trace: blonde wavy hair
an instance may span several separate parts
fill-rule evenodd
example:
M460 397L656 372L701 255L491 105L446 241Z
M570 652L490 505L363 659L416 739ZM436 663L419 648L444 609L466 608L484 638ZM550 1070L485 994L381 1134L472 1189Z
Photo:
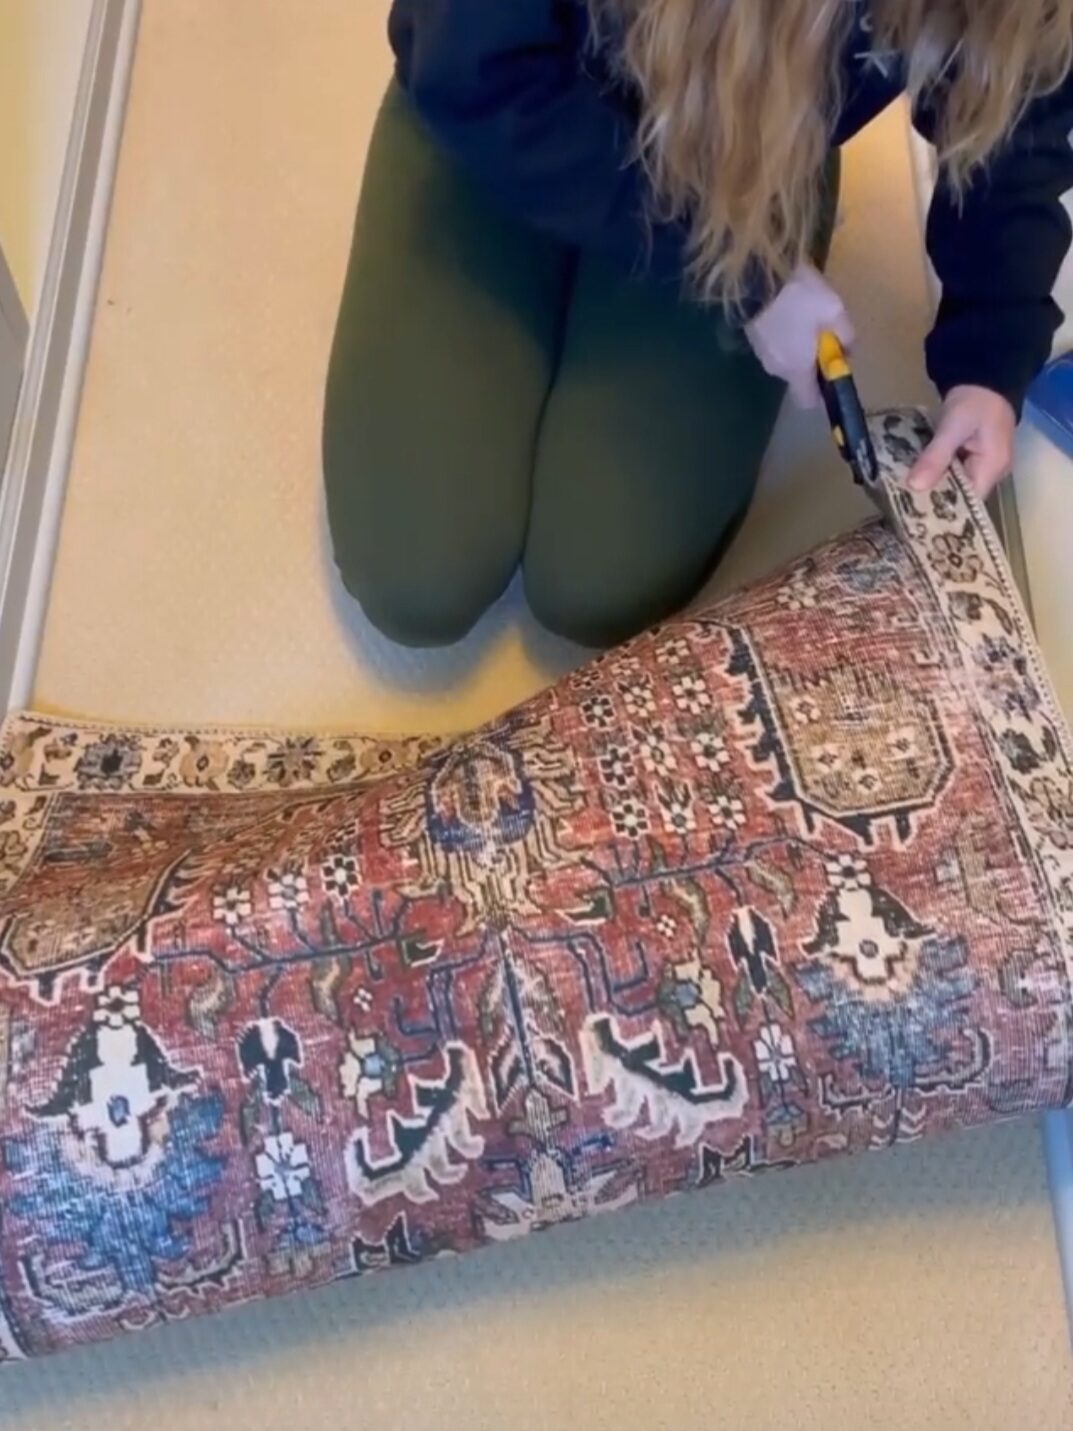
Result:
M853 0L589 0L598 42L610 48L622 73L636 85L643 106L636 147L654 192L653 218L688 221L692 237L689 276L699 298L739 310L752 274L780 282L805 258L819 219L820 179L843 98L840 60L858 10ZM1060 86L1073 64L1073 0L870 0L874 49L905 57L910 98L917 100L942 87L941 121L937 141L944 177L959 196L1034 100Z

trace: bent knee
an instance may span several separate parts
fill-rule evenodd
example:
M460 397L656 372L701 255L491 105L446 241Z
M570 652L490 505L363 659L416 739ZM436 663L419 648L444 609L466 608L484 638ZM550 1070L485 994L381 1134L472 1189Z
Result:
M370 563L357 562L336 550L336 563L346 590L357 601L369 622L383 635L399 645L414 648L434 648L450 646L464 639L503 591L509 579L510 571L477 573L445 566L436 570L420 569L404 555L390 571L370 569Z
M529 546L524 561L525 589L533 615L550 632L592 649L604 649L624 642L685 609L703 588L740 529L748 508L748 503L709 524L715 536L704 545L640 539L611 550L564 540L561 531Z
M538 568L528 563L525 569L526 594L533 616L546 630L577 645L596 650L607 649L631 638L675 609L678 603L673 594L639 590L626 584L602 579L591 566L583 572L556 565Z
M415 581L365 580L340 564L339 568L345 588L355 598L368 620L380 633L399 645L415 648L433 648L450 646L465 638L495 599L495 595L449 583L435 589Z

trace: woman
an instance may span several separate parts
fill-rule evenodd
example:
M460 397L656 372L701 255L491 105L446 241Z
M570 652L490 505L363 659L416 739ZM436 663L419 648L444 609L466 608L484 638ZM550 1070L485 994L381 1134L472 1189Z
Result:
M918 129L938 147L943 173L928 225L928 249L944 288L941 309L926 348L929 371L944 400L935 440L912 475L920 489L934 485L959 449L981 494L1008 471L1020 405L1062 318L1050 296L1071 235L1061 196L1073 186L1073 0L547 0L395 0L389 28L398 66L371 147L328 381L324 445L329 518L342 577L378 628L402 643L434 646L461 638L522 566L531 608L548 628L591 646L612 643L685 603L703 583L748 503L786 383L800 403L814 403L816 336L828 326L853 343L851 319L820 273L832 226L837 148L907 89Z

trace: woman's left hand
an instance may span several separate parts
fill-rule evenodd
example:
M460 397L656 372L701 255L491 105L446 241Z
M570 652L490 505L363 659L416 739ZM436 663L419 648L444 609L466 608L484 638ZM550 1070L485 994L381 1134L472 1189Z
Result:
M986 499L1001 480L1009 474L1013 461L1016 420L1014 409L1006 398L988 389L975 386L960 386L951 390L945 401L934 438L910 473L909 484L915 491L930 491L941 481L955 457L961 455L967 472L978 495Z

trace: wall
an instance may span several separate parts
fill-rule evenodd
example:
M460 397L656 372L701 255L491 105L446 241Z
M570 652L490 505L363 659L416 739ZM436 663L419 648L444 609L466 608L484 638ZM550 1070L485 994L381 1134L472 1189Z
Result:
M41 290L83 54L93 0L0 0L0 241L24 305L32 321Z

